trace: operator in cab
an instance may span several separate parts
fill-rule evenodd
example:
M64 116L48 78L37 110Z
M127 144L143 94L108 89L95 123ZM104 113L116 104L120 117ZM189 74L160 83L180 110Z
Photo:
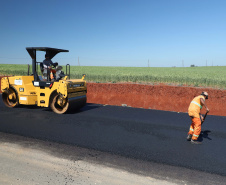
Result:
M56 70L52 69L52 66L56 67L58 65L57 61L56 63L53 63L48 54L45 55L45 60L43 62L44 72L45 70L44 74L46 71L48 77L48 73L50 75L50 79L53 80L56 73Z

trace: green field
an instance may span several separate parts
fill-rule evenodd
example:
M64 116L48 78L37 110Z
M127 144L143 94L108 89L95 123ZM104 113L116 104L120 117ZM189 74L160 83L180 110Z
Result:
M82 74L86 74L86 80L89 82L95 82L99 83L104 82L108 82L115 83L122 82L143 83L148 84L161 83L165 83L169 85L175 85L182 86L182 85L198 87L212 87L217 88L226 89L226 66L206 67L174 67L170 68L156 67L110 67L86 66L71 66L71 78L81 78ZM0 64L0 75L27 75L28 67L27 65ZM66 70L63 65L63 70ZM31 72L31 66L30 69Z

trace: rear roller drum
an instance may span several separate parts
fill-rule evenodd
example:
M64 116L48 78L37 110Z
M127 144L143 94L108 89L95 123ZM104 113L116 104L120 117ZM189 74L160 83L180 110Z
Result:
M18 99L17 95L15 91L11 89L7 90L7 91L2 93L2 99L5 105L8 107L12 108L18 105Z
M66 99L62 97L58 94L57 94L55 95L54 95L51 102L50 101L50 106L52 110L56 113L61 114L65 113L68 110L69 104L67 97Z

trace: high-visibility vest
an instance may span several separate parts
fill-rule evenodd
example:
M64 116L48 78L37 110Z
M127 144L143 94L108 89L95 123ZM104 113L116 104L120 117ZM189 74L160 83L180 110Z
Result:
M52 71L50 74L50 79L53 79L54 77Z
M189 116L192 116L198 118L201 116L199 115L202 108L201 99L202 98L205 102L205 97L202 95L198 95L200 96L195 97L191 102L189 106L188 111Z

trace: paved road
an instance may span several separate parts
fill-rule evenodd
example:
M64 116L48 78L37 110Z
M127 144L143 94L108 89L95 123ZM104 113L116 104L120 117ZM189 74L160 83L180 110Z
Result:
M135 173L124 168L130 164L136 164L136 166L146 166L132 159L120 157L106 153L74 146L56 143L57 142L48 142L11 134L0 133L0 180L0 185L35 185L39 184L44 185L157 185L171 185L184 184L185 181L166 178L162 179L139 173ZM114 160L115 165L107 161L109 160Z
M184 169L197 170L201 172L221 175L224 179L226 175L226 117L212 116L208 116L203 126L201 138L203 145L193 145L185 140L190 123L190 120L187 114L181 113L141 109L112 106L105 106L93 104L89 104L78 112L73 112L63 115L58 115L46 108L39 108L32 106L22 106L18 108L10 109L4 106L0 100L0 132L11 133L34 138L68 144L118 155L128 158L138 159L144 161L173 166L180 167ZM195 175L191 173L191 178Z

